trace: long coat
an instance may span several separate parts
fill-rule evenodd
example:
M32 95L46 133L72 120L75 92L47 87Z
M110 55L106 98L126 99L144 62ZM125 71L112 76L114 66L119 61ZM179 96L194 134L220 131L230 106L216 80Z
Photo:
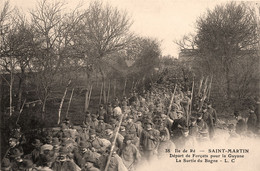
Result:
M158 130L152 129L150 130L142 130L141 136L140 139L140 144L143 148L143 150L148 151L156 150L157 147L159 142L159 134L160 134Z

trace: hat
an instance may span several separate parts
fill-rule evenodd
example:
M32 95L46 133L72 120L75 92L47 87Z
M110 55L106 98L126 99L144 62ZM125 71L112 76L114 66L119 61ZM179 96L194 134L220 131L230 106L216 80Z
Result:
M6 169L10 168L10 160L8 158L4 158L2 161L1 167L2 169Z
M68 151L66 147L61 147L59 150L59 154L68 154Z
M202 113L198 112L200 113L197 113L197 117L200 118L198 117L202 117Z
M61 129L63 130L64 129L68 129L69 127L64 123L61 124Z
M103 116L99 116L98 119L99 120L104 120L104 117Z
M207 134L208 132L208 130L207 129L203 129L198 132L201 134Z
M123 122L121 123L121 127L126 127L127 123Z
M90 145L84 141L81 141L78 146L80 148L88 148Z
M104 107L104 105L102 104L100 104L99 107Z
M71 133L68 131L64 131L62 135L62 138L71 138Z
M21 133L17 131L14 131L11 136L13 137L11 138L19 139L21 137Z
M52 140L52 144L53 146L56 145L60 145L60 142L58 138L56 137L55 136Z
M202 109L207 109L207 107L205 103L202 107Z
M255 113L253 112L255 111L250 109L249 113L251 114Z
M93 129L90 129L89 131L89 135L95 135L96 133L97 132Z
M125 134L124 140L125 142L129 140L133 140L133 137L128 134L126 136Z
M111 119L111 124L116 124L117 122L117 120L115 119Z
M89 128L89 125L85 124L81 125L82 128Z
M228 127L229 130L234 130L235 129L235 125L233 124L229 124Z
M153 125L153 123L150 119L146 120L145 124L146 123L147 124Z
M188 132L189 130L190 129L186 126L185 126L183 127L182 128L182 132Z
M40 140L39 139L35 139L33 143L31 144L36 147L40 147L42 144Z
M22 153L18 148L16 148L11 152L13 153L9 156L15 158L15 157L22 156L23 155L23 151Z
M127 102L125 101L123 101L122 104L123 106L127 106Z
M92 156L85 158L85 162L90 162L95 164L96 162L96 158L95 158Z
M48 142L52 141L52 137L53 136L49 135L45 137L45 140Z
M117 146L113 146L113 151L111 152L115 152L119 149L118 148ZM111 151L111 147L112 147L110 144L108 147L107 145L106 151Z
M113 130L113 127L111 125L107 124L105 128L107 130L108 129ZM121 125L122 125L122 124L121 123Z
M134 116L132 115L128 115L126 119L134 119Z
M41 146L41 154L43 154L43 152L47 150L51 151L53 148L53 146L49 144L44 144L46 145Z
M66 146L70 144L70 141L64 138L61 140L61 146Z
M91 114L92 119L93 118L97 118L97 115L95 114Z
M190 117L191 122L195 122L197 119L194 117Z
M13 141L18 141L18 139L14 137L10 137L9 140L10 142L10 140Z
M34 165L32 161L27 159L24 159L20 167L18 168L24 169L28 169L33 168Z
M41 160L42 164L46 164L50 162L52 162L53 158L49 155L41 155Z

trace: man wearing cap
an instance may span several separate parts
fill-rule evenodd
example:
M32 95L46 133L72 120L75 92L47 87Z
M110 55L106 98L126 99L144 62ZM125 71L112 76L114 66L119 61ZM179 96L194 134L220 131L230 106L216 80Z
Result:
M104 117L103 116L99 116L98 124L95 129L96 132L99 137L104 137L105 135L106 125L107 125L104 121Z
M123 163L122 159L121 158L116 152L117 150L118 152L118 148L114 146L113 149L111 149L112 147L110 146L106 148L105 153L104 153L98 158L97 163L97 164L102 171L105 170L110 152L112 152L112 153L108 167L107 171L127 171L127 169Z
M185 125L186 125L186 120L183 115L183 113L180 109L178 112L177 110L177 119L175 119L172 125L170 133L171 133L173 141L177 140L178 138L182 136L182 132L181 128Z
M173 151L175 149L175 145L169 138L169 136L166 130L164 131L160 131L160 142L158 148L158 157L160 158L166 155L168 155L168 153L166 153L166 149L170 149L170 151Z
M100 104L99 109L97 113L100 118L101 116L105 119L106 116L107 118L106 114L107 116L107 112L104 108L104 105L102 104Z
M55 171L79 171L81 170L73 161L69 159L68 155L69 153L66 148L67 147L61 147L59 151L59 154L55 162L53 163L51 168Z
M90 147L93 152L97 152L102 154L105 150L105 147L102 140L98 137L96 137L96 133L94 129L92 129L89 131L89 135L90 137L88 141L90 143Z
M137 165L140 160L141 156L139 151L135 145L133 144L132 143L133 140L131 136L130 135L126 135L124 138L124 144L121 150L120 151L120 155L124 164L127 168L129 170L134 170L135 166Z
M40 158L40 154L41 150L40 150L42 145L43 145L39 139L35 139L33 143L31 144L34 146L34 150L30 153L30 159L34 162L32 163L38 164Z
M209 145L210 141L208 129L203 129L199 131L199 137L197 138L198 142L201 146L204 146Z
M107 138L111 143L112 144L115 138L115 132L113 131L113 127L111 125L107 125L106 128L106 132ZM124 137L119 133L118 134L115 142L115 146L119 149L121 149L123 145L123 141Z
M255 113L253 108L252 108L250 109L249 110L249 116L247 122L248 131L250 131L254 133L256 132L257 117Z
M90 157L86 159L85 160L85 164L82 170L83 171L101 171L99 169L95 167L96 162L96 158Z
M52 144L51 145L53 146L54 158L56 158L58 156L59 150L61 146L60 147L61 143L57 137L54 137L52 140Z
M16 149L13 149L12 154L10 156L11 166L13 170L19 170L20 166L21 167L23 160L22 158L23 152L21 152L18 148L14 148Z
M81 141L78 146L78 148L73 151L74 155L73 154L74 158L73 158L75 162L78 166L82 168L83 166L84 168L85 163L85 159L87 156L87 152L91 150L88 150L89 146L89 144L87 142Z
M134 117L132 115L128 115L126 119L126 133L132 136L133 137L137 137L135 136L139 137L140 135L138 129L138 125L133 122Z
M107 114L105 118L104 117L104 121L107 123L110 123L112 118L113 118L113 108L111 104L109 103L108 102L107 109Z
M197 123L197 119L194 117L190 117L190 122L191 120L190 124L191 123L189 127L189 135L193 137L198 137L199 133L198 135L199 131L198 133L199 129Z
M89 138L89 134L90 126L88 125L84 125L80 126L82 127L82 132L79 133L80 137L79 136L80 140L85 141L87 141Z
M40 164L40 165L35 168L37 171L54 171L49 167L51 167L53 160L53 158L49 156L43 155L42 157L41 155Z
M198 114L197 112L197 121L198 129L199 131L204 129L208 129L208 127L207 123L203 120L202 115L203 114L199 112Z
M217 112L216 111L212 106L211 102L208 102L208 107L207 112L208 110L209 114L211 114L213 120L213 124L216 125L217 123Z
M175 144L177 145L175 146L179 149L180 148L194 148L196 144L195 141L195 139L190 136L189 133L189 128L186 126L185 125L182 129L182 136L177 140Z
M118 104L116 104L114 105L113 114L114 118L116 118L122 115L122 111Z
M229 133L228 144L230 142L234 142L238 140L239 140L240 137L239 134L238 135L235 131L235 125L233 124L229 124L228 127Z
M161 113L160 115L163 123L165 127L169 130L170 130L173 123L173 120L170 119L169 116L165 115L167 114Z
M92 119L91 115L89 111L86 111L85 113L84 122L83 120L83 125L90 125L92 121Z
M21 164L19 168L19 170L26 171L32 171L35 167L34 163L30 160L26 159L24 159Z
M147 160L151 160L156 154L157 152L157 148L159 144L159 131L152 128L152 126L153 124L151 120L147 120L145 124L145 129L143 129L140 138L140 146L144 154L144 155Z
M8 158L12 155L13 155L15 149L17 149L22 153L23 153L23 149L21 145L19 143L18 139L13 137L12 136L9 140L9 150L6 156L6 158Z
M191 100L188 96L188 92L186 92L183 98L180 102L180 103L183 107L185 112L185 116L188 115L190 104L191 106Z
M122 122L120 126L119 132L124 138L127 133L126 129L126 125L127 123L126 122Z
M208 126L209 134L210 139L212 139L214 135L214 131L215 133L214 129L213 118L211 114L211 113L208 112L208 108L207 105L203 105L202 108L202 119L206 122Z
M98 126L99 120L98 122L97 115L96 114L92 114L91 117L92 119L90 123L90 127L93 129L94 129Z
M11 169L11 164L9 159L8 158L4 158L2 161L1 166L1 170L4 171L13 171L12 167Z

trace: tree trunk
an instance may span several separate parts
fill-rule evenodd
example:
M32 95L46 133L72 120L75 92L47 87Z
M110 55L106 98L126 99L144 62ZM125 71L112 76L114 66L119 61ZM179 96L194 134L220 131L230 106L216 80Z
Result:
M2 110L3 106L2 108L3 104L2 106L3 91L3 85L2 76L0 76L0 117L2 117L2 112L3 108ZM0 123L1 123L1 122L0 121Z
M18 93L18 97L17 110L21 110L20 109L22 102L23 87L24 77L25 73L24 75L24 71L25 70L21 69L21 75L19 80Z
M85 96L85 104L84 111L85 113L88 109L88 102L89 98L88 100L89 94L89 90L87 90Z
M12 108L12 97L13 83L13 72L11 72L10 75L10 79L9 92L10 90L9 95L9 100L10 114L10 118L12 115L12 111L13 113Z
M231 81L230 83L229 72L229 67L226 67L226 79L227 87L226 91L227 95L227 100L230 100L231 98L231 92L230 85Z
M41 115L43 121L45 117L46 106L47 96L45 96L42 103L43 103L42 106L42 110Z

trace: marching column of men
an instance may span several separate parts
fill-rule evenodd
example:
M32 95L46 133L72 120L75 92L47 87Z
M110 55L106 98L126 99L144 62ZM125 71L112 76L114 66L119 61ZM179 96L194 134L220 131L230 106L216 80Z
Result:
M170 151L176 148L194 148L198 144L202 145L204 143L214 139L215 130L218 120L216 111L208 100L203 104L201 110L189 113L189 109L191 104L190 92L182 92L180 88L177 88L171 105L170 98L166 90L154 90L141 95L134 92L130 98L123 97L121 102L116 98L112 104L108 104L106 108L102 104L96 113L87 111L81 126L73 126L67 117L60 126L60 129L48 129L40 134L36 134L32 140L26 140L26 137L22 134L19 125L12 133L9 140L9 147L2 161L1 170L17 170L28 171L32 170L43 171L92 171L105 170L106 166L108 171L120 171L135 170L142 161L150 161L155 158L160 158L167 155L167 151ZM237 120L237 124L228 126L231 138L243 136L246 136L248 131L259 135L260 129L254 109L251 109L247 121L241 117L237 111L234 114ZM195 101L194 106L197 105Z

